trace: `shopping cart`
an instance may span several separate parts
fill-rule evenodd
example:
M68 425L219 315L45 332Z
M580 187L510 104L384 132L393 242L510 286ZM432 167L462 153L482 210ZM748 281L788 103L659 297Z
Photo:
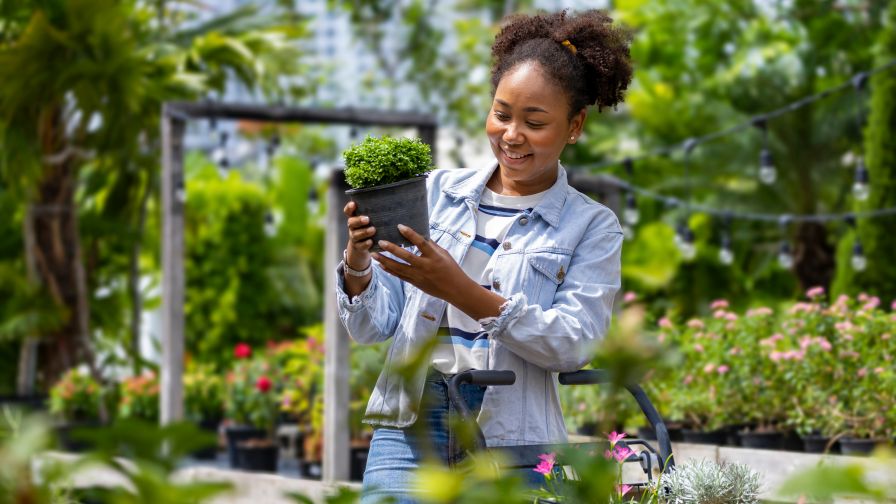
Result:
M471 370L454 375L448 383L448 391L449 399L459 414L462 422L467 424L474 434L472 442L465 449L470 453L488 450L491 453L499 453L505 468L510 469L534 468L538 463L540 454L561 452L565 449L575 447L587 450L591 453L603 453L608 446L608 442L593 442L569 444L549 444L491 447L487 446L484 436L469 408L459 393L460 385L466 383L485 386L512 385L515 381L514 371L498 370ZM618 441L616 445L631 448L633 453L622 463L639 463L646 476L646 481L626 483L632 487L641 488L652 484L654 469L667 474L674 466L671 443L667 429L661 417L640 386L635 383L624 386L637 402L656 434L658 450L644 440L636 438L629 438ZM560 385L594 385L610 383L609 375L604 370L583 370L574 372L559 374L558 378ZM635 446L644 447L636 452Z

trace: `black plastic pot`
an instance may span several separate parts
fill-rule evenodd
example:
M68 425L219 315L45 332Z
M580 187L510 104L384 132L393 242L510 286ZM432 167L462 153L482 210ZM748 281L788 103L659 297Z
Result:
M876 446L887 442L883 439L855 438L853 437L841 437L839 440L842 454L847 455L867 456L871 454Z
M322 461L314 461L300 460L299 467L301 477L305 479L320 480L322 475Z
M721 429L710 431L703 431L687 429L683 429L682 432L684 442L700 444L724 445L726 441L726 432Z
M349 190L345 192L357 205L356 215L367 215L370 219L370 224L376 228L371 251L379 251L378 240L385 240L403 246L411 243L398 232L397 225L403 224L411 228L425 238L429 238L429 220L426 187L426 174L408 180L366 188Z
M258 446L243 442L237 445L237 451L239 468L244 470L258 472L277 472L279 448L276 444L272 443L265 445Z
M252 439L262 439L266 437L266 431L255 427L242 425L227 426L225 432L227 443L229 464L233 468L240 468L238 454L237 450L239 443Z
M801 437L803 443L804 451L808 453L825 453L832 438L818 434L809 434ZM829 446L830 448L829 453L840 453L839 439Z
M667 431L669 435L670 441L675 442L680 442L684 441L683 432L685 424L680 421L671 421L666 423Z
M369 450L369 446L362 447L350 447L350 481L362 481L364 472L366 468L367 461Z
M191 455L195 458L201 460L212 460L216 458L218 449L218 442L217 440L218 430L221 420L219 419L212 419L210 420L201 420L198 425L203 432L214 436L215 442L207 447L196 450Z
M72 422L56 425L55 429L60 449L69 452L84 452L89 451L94 448L95 444L88 439L84 439L84 435L90 432L101 427L102 423L98 421L84 421L82 422Z
M741 431L739 433L740 445L745 448L766 449L773 450L781 448L783 435L780 431L760 432Z

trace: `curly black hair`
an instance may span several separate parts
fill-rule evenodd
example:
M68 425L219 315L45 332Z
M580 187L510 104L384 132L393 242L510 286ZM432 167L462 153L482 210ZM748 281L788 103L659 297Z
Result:
M545 75L567 92L570 104L570 118L589 105L597 105L599 111L604 107L613 107L623 100L624 92L631 81L632 69L629 47L632 37L629 30L613 23L612 19L602 10L589 10L569 15L565 11L532 15L515 15L507 18L492 47L493 66L491 78L494 92L505 73L524 62L537 61L544 70Z

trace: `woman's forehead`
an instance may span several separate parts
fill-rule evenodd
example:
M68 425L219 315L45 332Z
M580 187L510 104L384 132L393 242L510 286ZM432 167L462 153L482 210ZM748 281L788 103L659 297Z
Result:
M537 62L525 62L512 68L504 74L498 84L495 94L495 102L507 107L521 110L534 111L542 110L549 113L563 113L568 105L564 90L551 79L546 76L542 67Z

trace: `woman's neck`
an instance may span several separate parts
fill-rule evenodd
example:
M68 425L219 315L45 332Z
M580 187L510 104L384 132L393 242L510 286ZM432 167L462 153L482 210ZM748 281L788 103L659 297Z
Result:
M498 194L509 196L526 196L542 192L553 186L557 179L558 173L558 165L554 164L554 169L547 169L542 171L537 178L531 178L522 179L518 177L509 176L499 164L493 173L486 185L490 190Z

